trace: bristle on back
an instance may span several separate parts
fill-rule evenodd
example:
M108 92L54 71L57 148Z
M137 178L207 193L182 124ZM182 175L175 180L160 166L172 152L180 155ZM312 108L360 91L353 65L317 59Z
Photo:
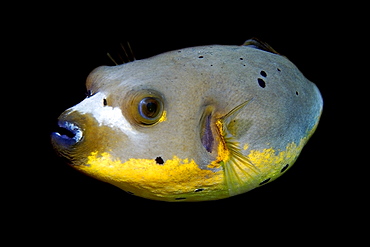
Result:
M112 55L108 52L107 51L107 55L112 62L116 65L124 64L127 63L135 61L136 59L134 55L133 51L128 41L126 44L126 48L125 45L122 43L120 43L120 46L121 50L117 53L116 57L117 56L119 60L114 59Z

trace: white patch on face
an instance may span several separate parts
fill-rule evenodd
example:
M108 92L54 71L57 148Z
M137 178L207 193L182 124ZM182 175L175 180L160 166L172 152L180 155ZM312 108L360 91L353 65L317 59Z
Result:
M71 108L72 111L77 111L82 114L88 113L92 115L100 125L105 125L120 130L130 137L139 133L134 129L133 129L129 122L125 119L119 107L104 106L103 101L106 96L102 93L99 92L92 96L82 101L78 104Z

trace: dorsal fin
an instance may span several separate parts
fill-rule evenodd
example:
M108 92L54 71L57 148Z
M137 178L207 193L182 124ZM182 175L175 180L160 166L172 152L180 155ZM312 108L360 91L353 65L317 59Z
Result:
M253 37L254 38L249 39L244 42L242 46L249 46L258 49L262 50L276 54L281 55L280 53L279 53L275 50L269 45L266 43L262 41L257 38Z

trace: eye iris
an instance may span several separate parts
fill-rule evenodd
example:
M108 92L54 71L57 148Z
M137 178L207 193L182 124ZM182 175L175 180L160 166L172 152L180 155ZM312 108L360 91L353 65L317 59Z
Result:
M159 112L159 107L157 99L150 97L149 97L141 100L139 106L139 110L142 117L150 119L156 118Z

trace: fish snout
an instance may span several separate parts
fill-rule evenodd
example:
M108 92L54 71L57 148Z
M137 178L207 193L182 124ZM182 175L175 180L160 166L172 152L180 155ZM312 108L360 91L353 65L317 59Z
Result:
M72 146L78 143L82 140L83 136L83 132L82 130L76 123L68 121L63 120L59 120L58 123L58 129L57 131L52 133L52 140L58 145L67 148Z
M61 115L58 120L56 131L51 133L51 141L54 148L60 155L69 159L70 159L78 152L78 148L83 141L85 136L84 129L82 126L83 123L73 116L76 114L71 114L67 111Z

